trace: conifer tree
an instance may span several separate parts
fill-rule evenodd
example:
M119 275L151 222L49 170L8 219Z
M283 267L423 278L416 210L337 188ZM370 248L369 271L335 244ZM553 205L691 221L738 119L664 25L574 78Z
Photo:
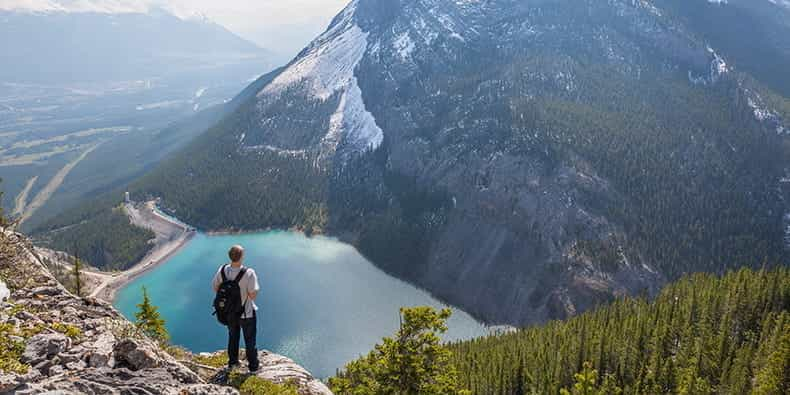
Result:
M465 387L475 394L516 394L521 392L558 394L563 387L566 394L783 394L790 393L790 269L782 267L769 271L738 270L720 278L709 274L690 275L667 287L651 301L641 298L625 298L562 322L557 321L509 333L451 344L452 358ZM579 360L586 361L579 367Z
M73 266L72 270L72 274L74 278L74 287L75 293L78 297L82 297L82 288L83 284L82 281L82 262L75 252L75 257Z
M151 303L146 287L142 286L143 296L143 302L137 305L139 311L135 313L136 325L141 331L150 337L163 343L169 339L169 334L165 326L165 320L161 318L158 308Z
M5 226L6 224L6 220L5 218L3 208L1 203L0 205L0 226ZM1 189L0 191L0 202L2 202L3 197L3 193ZM0 179L0 184L2 181L2 179Z
M395 394L414 395L467 394L459 386L457 372L450 362L451 352L442 344L438 335L447 331L445 322L452 313L448 308L438 312L430 307L401 308L401 326L394 338L386 338L367 356L351 363L336 377L329 380L334 393L341 395L348 394Z

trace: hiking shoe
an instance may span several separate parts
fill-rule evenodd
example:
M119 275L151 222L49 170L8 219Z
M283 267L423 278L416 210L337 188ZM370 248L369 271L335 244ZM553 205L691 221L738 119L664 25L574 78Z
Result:
M259 372L259 367L255 367L253 370L253 368L249 368L249 373L252 374L257 374L258 370Z

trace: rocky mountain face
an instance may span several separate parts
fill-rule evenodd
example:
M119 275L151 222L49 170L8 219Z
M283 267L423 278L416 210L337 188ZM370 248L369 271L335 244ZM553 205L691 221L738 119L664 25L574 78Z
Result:
M790 194L783 180L790 168L790 142L786 119L790 113L790 100L730 64L730 60L664 2L644 0L354 0L320 36L241 108L135 186L134 193L160 197L175 216L208 229L294 227L340 235L385 270L416 283L489 322L523 324L570 315L617 295L654 292L666 279L694 270L722 271L729 268L713 261L756 265L788 259L784 219Z
M183 359L176 359L154 342L135 331L134 326L118 313L112 306L100 300L76 297L64 288L46 269L27 239L20 235L4 231L0 235L0 296L2 300L0 308L0 351L2 355L0 373L0 393L33 394L48 392L90 394L238 394L237 389L227 386L226 371L209 366L200 366ZM261 350L261 366L257 377L276 383L296 383L300 394L309 395L331 394L325 385L311 376L306 370L285 357ZM11 291L6 294L1 292L6 286Z

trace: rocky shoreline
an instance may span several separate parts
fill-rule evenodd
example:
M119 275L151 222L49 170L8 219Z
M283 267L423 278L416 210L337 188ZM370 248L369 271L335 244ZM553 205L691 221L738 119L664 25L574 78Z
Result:
M4 230L0 231L0 278L10 291L10 298L0 304L0 325L2 325L3 357L0 373L0 393L33 394L55 391L62 393L107 394L238 394L237 390L227 385L228 372L221 368L205 366L192 362L191 354L179 355L178 359L141 333L107 302L91 297L81 298L72 294L48 272L28 239L21 235ZM288 358L261 350L262 369L255 376L275 384L290 383L303 395L319 395L332 394L326 386Z

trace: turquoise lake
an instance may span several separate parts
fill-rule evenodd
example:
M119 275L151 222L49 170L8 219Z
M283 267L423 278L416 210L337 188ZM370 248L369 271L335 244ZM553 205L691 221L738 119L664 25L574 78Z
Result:
M392 335L399 327L398 309L403 306L444 306L426 292L386 274L371 264L352 247L327 237L306 238L303 234L288 232L268 232L256 234L215 236L199 234L167 262L144 274L119 292L114 305L131 320L141 300L144 285L166 321L173 343L197 352L212 352L227 347L227 331L211 314L213 296L210 281L217 268L227 261L227 251L234 243L245 246L245 265L256 269L262 290L256 301L258 305L258 347L288 356L304 366L318 377L324 378L332 375L346 363L370 351L383 337ZM449 330L443 339L450 340L471 338L487 333L486 328L464 312L454 309L454 313L448 322Z

